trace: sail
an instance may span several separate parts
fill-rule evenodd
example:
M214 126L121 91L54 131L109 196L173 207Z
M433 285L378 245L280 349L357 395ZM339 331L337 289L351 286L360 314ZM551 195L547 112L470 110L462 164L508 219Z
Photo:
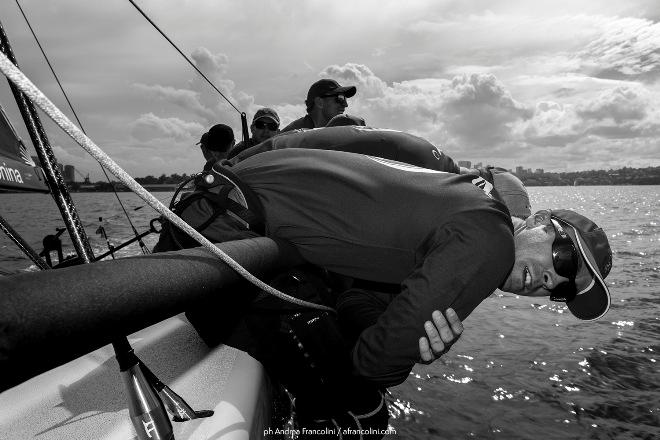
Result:
M48 190L42 170L36 165L29 155L25 146L7 117L1 105L0 108L0 191L15 191L48 192Z

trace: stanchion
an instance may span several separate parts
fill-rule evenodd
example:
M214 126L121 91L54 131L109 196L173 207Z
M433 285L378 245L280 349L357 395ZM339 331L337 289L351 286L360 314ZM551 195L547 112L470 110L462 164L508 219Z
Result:
M128 396L128 404L129 414L139 440L174 440L173 429L163 404L144 374L139 360L128 342L125 338L121 338L113 344L122 377Z
M140 361L140 366L145 377L158 394L171 416L173 421L178 422L188 421L193 419L209 417L213 415L215 411L209 410L202 410L196 411L190 407L186 401L172 390L155 376L148 368L145 364Z

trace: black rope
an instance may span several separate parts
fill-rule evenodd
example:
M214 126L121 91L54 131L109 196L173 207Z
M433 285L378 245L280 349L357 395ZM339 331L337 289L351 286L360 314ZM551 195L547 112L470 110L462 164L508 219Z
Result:
M208 83L212 87L241 115L241 112L201 71L195 65L177 46L139 7L133 0L128 0L144 17L181 55Z
M78 124L85 135L87 135L82 123L77 114L70 100L45 52L25 13L18 0L15 0L17 5L27 24L54 77L68 104ZM136 237L140 235L139 234L132 222L129 215L126 210L106 171L99 161L99 165L112 189L114 194L126 217ZM148 254L150 252L142 240L140 238L138 241L143 253Z

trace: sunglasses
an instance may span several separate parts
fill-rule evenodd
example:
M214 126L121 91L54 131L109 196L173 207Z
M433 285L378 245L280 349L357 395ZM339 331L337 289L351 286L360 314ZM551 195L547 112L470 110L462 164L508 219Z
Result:
M550 219L555 230L555 238L552 244L552 258L554 270L559 275L568 279L568 281L559 285L550 291L550 298L554 301L561 301L565 302L573 300L575 298L577 291L575 280L578 270L578 256L576 248L573 242L561 225L555 219Z
M340 94L336 95L326 95L322 97L325 98L334 98L338 104L340 104L344 106L347 106L347 102L346 98L343 94Z
M256 121L254 124L256 128L261 129L267 128L268 130L272 131L276 131L278 128L278 124L273 122Z

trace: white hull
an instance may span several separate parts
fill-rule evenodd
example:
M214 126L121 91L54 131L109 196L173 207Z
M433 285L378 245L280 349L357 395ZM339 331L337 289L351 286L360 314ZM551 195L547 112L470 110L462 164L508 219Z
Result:
M261 364L242 351L226 346L208 349L183 316L179 315L135 333L128 338L137 355L161 380L182 397L196 410L211 409L215 411L213 417L180 423L172 422L176 439L244 440L261 438L271 419L271 389ZM128 412L126 395L111 345L109 345L29 380L0 394L0 438L7 440L41 439L95 440L102 439L137 439Z

